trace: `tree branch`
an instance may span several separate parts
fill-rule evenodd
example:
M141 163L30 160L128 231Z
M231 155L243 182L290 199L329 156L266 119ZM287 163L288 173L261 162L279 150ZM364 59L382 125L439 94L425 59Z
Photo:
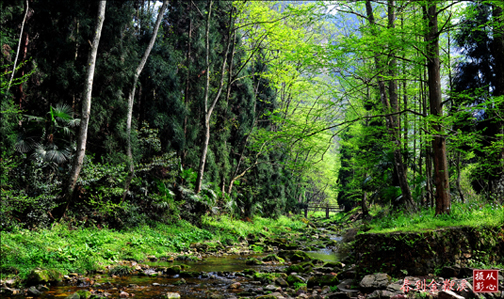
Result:
M308 135L303 136L303 138L309 137L325 131L330 130L343 125L350 124L365 119L369 119L385 117L389 117L391 116L403 114L408 112L422 117L426 117L427 116L423 114L409 109L405 109L403 110L398 112L387 114L383 114L368 116L364 116L351 120L342 122L316 131L308 134ZM300 140L301 138L297 139Z

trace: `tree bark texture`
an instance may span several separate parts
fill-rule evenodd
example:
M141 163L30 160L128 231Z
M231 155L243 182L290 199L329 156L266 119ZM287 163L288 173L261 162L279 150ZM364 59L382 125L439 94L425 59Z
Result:
M86 77L86 81L83 95L81 119L78 136L77 137L77 149L72 168L70 172L67 190L66 189L67 209L71 200L83 163L85 155L88 127L90 117L91 105L91 100L94 74L98 48L105 16L106 1L100 1L98 5L98 10L97 21L94 38L92 44L91 51L88 58L88 67Z
M439 35L437 17L437 11L436 2L433 2L423 6L423 11L428 22L428 26L425 39L427 44L427 64L429 92L430 114L436 117L442 116L442 103L441 84L440 69L439 46ZM432 142L434 166L434 171L436 191L436 215L443 214L449 214L451 207L451 199L449 183L449 179L448 164L446 152L446 139L442 131L442 127L436 122L431 125L435 135Z

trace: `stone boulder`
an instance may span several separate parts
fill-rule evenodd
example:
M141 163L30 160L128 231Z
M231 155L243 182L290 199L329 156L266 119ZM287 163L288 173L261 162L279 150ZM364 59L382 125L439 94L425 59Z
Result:
M27 279L30 283L44 284L50 282L59 282L63 280L63 274L55 270L32 270Z
M457 294L452 291L446 290L448 291L440 291L438 294L438 299L466 299L462 296Z
M32 296L38 296L42 295L42 292L35 287L36 286L32 286L28 288L27 293Z
M367 275L362 279L360 283L360 287L366 290L373 289L385 289L389 284L391 280L391 278L388 274L384 273L374 273L376 274Z
M283 250L279 252L278 251L278 256L286 260L289 260L295 262L303 262L310 261L311 259L306 252L298 250Z
M331 293L327 294L325 298L330 299L350 299L350 295L346 292L333 292L335 293Z
M292 274L287 277L287 282L292 285L295 285L293 284L297 283L301 284L306 282L306 280L300 276L296 274Z
M272 254L270 254L263 258L262 257L262 261L267 262L283 263L286 261L282 258L277 256L278 255Z
M181 270L182 272L182 267L179 265L175 265L167 267L166 267L162 269L164 274L173 275L180 274Z
M300 273L304 273L311 272L314 267L313 263L309 262L305 262L305 263L294 264L289 266L289 267L285 269L286 273L293 273L291 272Z
M397 294L387 290L376 290L367 296L367 299L390 299L396 295L398 295Z
M264 263L260 260L256 258L248 258L246 261L246 265L260 265Z

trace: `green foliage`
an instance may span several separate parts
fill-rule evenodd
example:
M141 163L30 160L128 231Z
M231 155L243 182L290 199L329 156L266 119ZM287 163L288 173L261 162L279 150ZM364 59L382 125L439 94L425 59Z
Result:
M372 228L369 232L417 231L419 231L449 226L470 226L477 227L483 225L496 226L504 222L504 206L494 203L482 203L474 202L469 204L457 203L452 203L451 213L435 216L435 209L424 207L417 213L410 213L402 211L395 211L387 215L383 214L369 222Z
M264 251L264 247L259 245L254 244L249 247L253 250L252 251L259 253L265 252Z
M224 242L228 240L237 240L237 236L245 236L251 233L270 233L264 231L264 226L268 226L271 232L277 233L286 232L288 228L299 228L304 226L302 222L283 217L276 221L271 219L255 218L253 223L225 218L216 218L206 217L204 221L204 229L196 227L186 221L177 221L170 224L158 224L154 227L144 226L123 230L89 228L83 227L69 229L72 223L57 223L50 229L25 230L16 226L11 232L2 232L0 271L0 275L18 275L25 279L32 269L39 267L43 269L56 269L66 274L72 272L85 274L112 265L117 266L118 261L130 259L138 261L143 260L149 255L162 256L170 252L178 252L189 249L190 244L204 242L210 240ZM133 269L124 266L114 268L110 272L115 275L124 275Z
M295 290L298 291L300 289L304 289L308 286L307 285L306 283L296 282L295 281L294 286L293 284Z

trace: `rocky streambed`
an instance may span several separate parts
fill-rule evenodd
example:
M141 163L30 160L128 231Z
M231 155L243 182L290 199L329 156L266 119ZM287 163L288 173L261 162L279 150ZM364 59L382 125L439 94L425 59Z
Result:
M1 298L20 297L43 298L91 298L95 297L126 298L130 297L143 298L190 298L255 297L281 291L290 293L293 297L298 292L306 292L310 272L315 268L321 268L324 272L334 271L334 267L328 267L339 259L335 251L340 238L325 231L321 233L312 227L305 231L268 237L262 234L250 235L240 243L232 246L225 246L218 242L198 243L192 244L189 250L175 254L168 254L162 257L147 256L144 261L121 261L105 269L84 275L73 273L66 275L50 270L33 270L26 284L31 287L19 288L19 282L8 280L1 280L0 294ZM337 262L338 270L343 267Z
M267 237L261 234L248 236L239 244L225 246L217 242L201 243L192 244L190 250L161 257L149 256L143 261L122 261L101 271L83 276L73 273L64 276L54 271L44 270L34 270L30 278L30 288L15 288L15 281L2 281L0 297L5 298L29 297L34 298L236 298L284 298L397 299L409 298L422 299L475 299L484 297L491 299L503 298L504 279L499 275L500 292L481 294L475 293L472 288L472 269L447 267L442 268L438 277L431 274L424 276L406 276L396 280L385 273L375 273L364 276L360 275L363 265L353 265L351 256L346 258L341 253L345 247L338 235L338 228L326 223L321 227L311 227L302 233L284 234L272 237Z

